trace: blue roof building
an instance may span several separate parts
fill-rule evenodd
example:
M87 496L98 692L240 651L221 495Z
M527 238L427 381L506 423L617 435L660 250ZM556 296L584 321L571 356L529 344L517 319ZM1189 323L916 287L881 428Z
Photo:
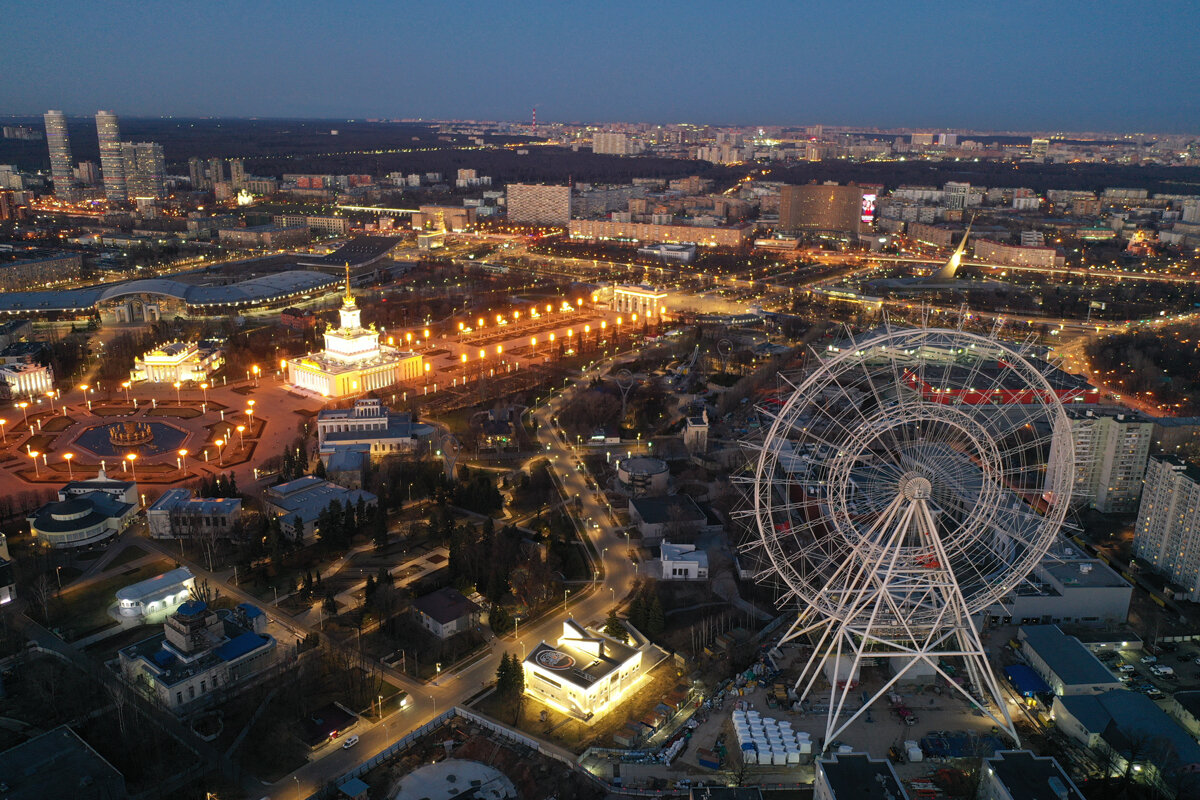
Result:
M1084 694L1098 694L1123 687L1118 678L1077 639L1066 635L1055 625L1021 626L1017 637L1022 643L1021 651L1032 669L1047 683L1054 694L1061 696Z

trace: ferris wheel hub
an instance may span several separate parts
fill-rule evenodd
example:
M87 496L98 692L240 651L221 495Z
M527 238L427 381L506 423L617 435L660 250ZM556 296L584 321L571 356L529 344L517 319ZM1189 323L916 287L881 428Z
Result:
M930 497L932 488L931 482L925 476L914 474L903 476L900 486L901 492L907 500L927 499Z

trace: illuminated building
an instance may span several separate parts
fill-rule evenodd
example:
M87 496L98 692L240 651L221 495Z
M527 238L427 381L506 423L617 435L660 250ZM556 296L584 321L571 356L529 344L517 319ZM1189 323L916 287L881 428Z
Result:
M161 145L151 142L124 142L120 146L124 170L124 182L128 195L135 198L153 198L160 199L166 196L165 185L165 165L163 151Z
M979 239L975 241L974 250L976 260L994 264L1050 268L1065 265L1065 258L1056 247L1011 245L984 239Z
M168 383L205 380L223 364L223 350L212 342L177 342L167 343L135 360L131 378L135 381L161 382Z
M46 134L51 166L51 175L56 197L61 201L72 202L79 199L80 194L73 180L72 157L68 130L65 116L62 111L50 110L44 116Z
M626 285L614 287L612 309L617 312L631 314L636 313L641 317L654 318L660 315L665 309L664 301L668 295L665 291L649 286Z
M349 234L350 228L350 222L346 217L338 216L323 216L296 214L283 214L272 217L274 224L281 227L291 227L304 226L310 231L325 235L344 236Z
M625 133L617 132L595 132L593 136L593 153L598 154L627 155L634 155L642 152L642 145L639 140Z
M569 224L569 233L571 239L628 241L643 243L671 243L675 244L692 243L701 246L741 247L752 243L757 227L747 223L724 227L717 227L669 224L642 223L629 221L572 219ZM857 204L855 210L856 216L859 210Z
M27 518L32 536L39 544L56 549L68 549L93 545L110 539L126 528L134 519L138 510L138 495L136 483L109 479L102 465L97 478L68 482L58 492L58 500L45 504Z
M506 199L507 217L510 222L546 225L568 225L571 217L572 191L571 186L550 186L514 183L506 186Z
M0 253L0 288L7 292L20 291L44 286L48 284L79 279L82 271L82 256L78 253L40 249L21 249L15 251Z
M213 611L203 600L189 600L181 605L165 622L163 632L121 649L119 655L121 673L126 680L144 690L162 706L179 715L226 699L275 664L276 639L266 633L267 619L260 608L244 603L231 610Z
M318 450L324 460L340 449L365 447L371 458L377 460L388 455L414 452L424 446L435 430L430 426L414 422L410 413L393 413L376 398L355 400L353 408L321 410L317 417Z
M1072 503L1089 506L1103 513L1132 513L1137 511L1154 430L1154 422L1137 412L1124 409L1081 408L1068 406L1066 410L1071 422L1071 436L1074 453L1075 480L1072 491ZM1053 449L1048 463L1055 464ZM1047 474L1047 487L1054 477Z
M1138 558L1188 593L1188 598L1194 602L1200 599L1200 468L1174 456L1155 456L1149 460L1145 475L1145 484L1134 533L1135 552Z
M115 113L107 111L99 111L95 117L99 144L102 178L106 197L110 204L123 205L128 201L128 188L126 182L127 163L120 137L118 118Z
M296 226L263 225L248 227L221 228L218 233L218 239L221 244L242 248L287 248L306 244L309 240L309 229L304 225Z
M1032 138L1030 148L1030 158L1036 161L1044 162L1048 156L1049 144L1049 140L1042 138Z
M372 324L369 330L361 325L361 313L350 291L349 267L346 273L346 292L340 312L340 326L324 332L325 350L287 360L288 382L297 388L328 397L341 398L387 388L402 382L416 381L426 375L422 355L379 344L380 335Z
M13 566L5 535L0 532L0 607L12 601L16 597L15 580Z
M782 186L780 198L780 229L789 232L833 233L847 235L858 235L863 208L863 188L859 186L844 186L824 184Z
M570 617L563 624L563 634L553 646L541 641L523 661L526 694L587 722L620 701L642 676L642 651L591 629L586 629Z
M42 396L53 389L54 381L52 366L26 362L19 362L0 365L0 396L6 394L11 398Z

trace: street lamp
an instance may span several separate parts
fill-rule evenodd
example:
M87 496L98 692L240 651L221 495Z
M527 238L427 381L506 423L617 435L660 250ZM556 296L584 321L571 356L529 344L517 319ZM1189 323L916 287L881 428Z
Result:
M129 381L126 381L121 384L125 392L127 400L127 403L131 402L130 397L129 390L131 385Z
M54 402L56 394L54 390L51 390L46 393L46 396L50 399L52 410L52 414L56 412L56 408Z
M177 467L181 472L183 469L183 462L186 457L188 453L188 449L179 449L177 457Z
M175 381L173 385L176 390L177 396L177 405L182 406L181 399L180 390L182 385L180 381Z
M6 437L5 429L4 427L7 423L7 419L0 418L0 440L6 445L7 442Z
M239 434L239 451L244 451L244 438L243 434L245 430L245 425L239 425L235 428Z
M17 406L22 409L23 412L25 425L28 427L28 419L27 410L29 403L22 400Z
M28 455L31 459L35 468L35 477L40 477L40 471L37 465L37 457L41 454L37 451L29 450Z
M87 399L87 393L89 389L89 384L85 383L78 386L81 392L82 399L86 405Z
M256 365L251 366L251 371L253 374L256 388L259 384L259 380L260 368Z
M68 466L69 474L69 480L73 480L73 471L72 467L71 462L74 456L73 453L68 452L62 455Z
M206 382L201 383L201 388L203 392L203 396L205 405L207 404L207 389L209 388L209 384Z
M124 458L128 463L128 467L135 482L136 480L136 475L135 462L137 458L137 453L129 453Z
M218 465L221 465L223 460L223 447L225 443L225 439L217 438L214 443L218 450Z

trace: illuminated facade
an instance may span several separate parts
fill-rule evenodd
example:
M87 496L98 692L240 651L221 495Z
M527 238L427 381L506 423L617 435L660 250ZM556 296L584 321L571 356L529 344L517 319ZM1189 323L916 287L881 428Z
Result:
M51 166L51 175L56 197L63 201L72 202L79 199L80 193L73 180L72 157L66 118L62 111L50 110L44 116L47 142Z
M128 194L126 179L126 159L120 139L118 116L114 113L109 111L99 111L95 117L100 153L102 178L106 197L110 204L121 205L127 202Z
M614 287L612 310L621 313L635 313L643 317L657 317L665 311L666 292L650 286L627 285Z
M543 641L533 649L523 663L526 693L575 717L587 721L604 712L622 699L643 675L642 651L590 629L586 629L570 617L563 624L563 634L553 646Z
M387 388L403 382L417 381L425 374L422 355L379 344L380 335L373 326L364 329L361 322L361 312L350 292L350 275L347 267L346 292L340 312L340 326L324 332L325 347L323 351L291 359L286 362L289 383L297 388L327 397L342 398Z
M746 223L733 226L717 227L671 224L661 224L614 220L572 219L569 224L569 238L593 241L613 240L646 243L670 243L677 244L690 243L705 247L743 247L752 243L757 230L756 226Z
M185 342L171 342L145 354L134 362L134 368L130 378L135 381L162 382L169 383L205 380L223 365L223 350L209 343Z

